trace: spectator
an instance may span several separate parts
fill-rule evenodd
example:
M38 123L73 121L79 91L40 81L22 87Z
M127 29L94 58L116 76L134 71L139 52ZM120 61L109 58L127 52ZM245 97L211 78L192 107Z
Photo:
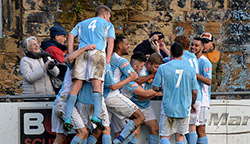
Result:
M23 94L40 94L42 95L55 94L48 72L49 72L54 76L56 77L59 73L59 69L55 66L55 63L51 61L50 54L40 49L40 46L37 39L33 36L31 36L24 40L23 44L23 48L25 55L21 60L20 65L20 70L24 78L23 87Z
M156 53L161 54L163 58L169 56L170 56L170 52L166 47L165 43L164 42L164 35L160 32L152 32L154 33L150 34L149 39L144 40L143 42L136 46L136 47L133 51L133 53L139 51L143 53L145 54L143 55L150 55L156 52Z
M58 67L60 71L59 75L56 77L58 78L62 81L63 81L65 73L66 73L67 68L66 64L64 64L63 60L66 54L67 47L64 44L66 40L66 36L67 34L65 30L62 27L58 26L53 26L48 30L50 31L50 35L51 39L47 41L42 42L41 47L42 49L51 54L52 58L60 62L58 66ZM58 91L57 89L56 91Z
M215 49L215 45L213 41L213 37L211 33L205 32L200 37L204 39L204 48L202 52L205 57L207 57L212 64L212 80L211 91L213 92L217 90L217 86L220 86L222 78L222 69L221 60L221 56L219 51Z

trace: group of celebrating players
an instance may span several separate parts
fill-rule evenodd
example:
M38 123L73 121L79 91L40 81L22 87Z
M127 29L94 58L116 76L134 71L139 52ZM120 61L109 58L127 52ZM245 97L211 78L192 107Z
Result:
M67 134L73 128L76 132L76 136L72 139L71 144L94 144L102 134L102 144L119 144L124 143L136 144L140 131L140 126L143 122L149 128L150 132L148 139L148 144L169 144L171 135L175 134L177 144L185 143L186 138L189 144L206 144L208 140L205 131L206 119L206 114L209 107L211 78L211 74L212 66L208 59L202 55L202 51L207 40L211 40L212 36L206 33L194 39L189 47L190 39L183 35L175 37L174 43L170 49L169 56L164 58L160 51L159 41L164 35L157 33L153 34L149 41L155 52L147 56L143 53L139 51L133 53L130 62L126 59L122 57L128 54L129 44L128 40L123 36L115 36L114 26L110 23L111 10L107 6L101 5L95 9L95 17L85 20L77 24L68 35L68 55L64 60L68 67L62 87L54 103L52 113L52 131L56 133L55 144L60 144L65 142ZM156 96L162 96L161 117L158 125L154 112L150 105L150 99ZM78 37L78 49L74 51L74 39ZM93 105L95 109L91 118L89 105ZM110 126L116 137L112 142ZM97 127L93 127L93 122Z

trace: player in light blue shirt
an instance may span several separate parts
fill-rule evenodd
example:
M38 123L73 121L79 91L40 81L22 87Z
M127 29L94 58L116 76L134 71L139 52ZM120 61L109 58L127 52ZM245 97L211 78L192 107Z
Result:
M104 81L105 69L106 63L110 64L110 60L112 55L115 35L114 26L110 23L111 11L107 6L101 5L96 8L95 13L95 17L83 21L76 25L70 33L68 39L68 50L71 54L73 50L74 41L74 37L78 37L78 49L80 49L86 45L91 44L95 44L96 46L95 48L82 54L76 59L74 64L72 77L73 81L72 89L69 93L69 97L67 103L67 109L68 113L72 112L72 108L76 100L77 95L81 88L84 81L91 81L93 88L92 96L94 101L94 115L90 120L100 126L99 128L103 130L105 128L101 124L100 114L102 106L102 82ZM70 115L66 115L65 128L70 122ZM108 44L106 47L106 43Z
M156 96L154 93L150 94L152 90L152 86L153 78L152 78L140 86L134 87L132 87L133 84L137 84L137 83L133 81L128 83L127 85L122 88L122 91L128 92L126 93L132 92L131 96L132 96L131 100L140 108L145 117L145 121L144 122L149 129L150 129L150 133L148 137L148 144L152 144L159 143L159 127L153 110L150 104L150 99ZM164 63L163 62L162 56L156 53L152 53L154 54L151 54L142 70L139 71L137 62L136 57L132 57L131 60L131 65L134 69L136 71L139 73L139 76L147 76L156 72L160 64Z
M196 125L197 125L197 130L198 138L197 143L202 144L207 144L208 142L207 136L206 135L205 126L207 122L207 112L209 108L210 104L210 91L212 80L212 65L210 61L204 56L203 57L202 51L204 48L204 42L202 38L194 38L194 39L191 44L191 50L196 56L198 60L199 64L199 73L197 74L198 82L200 86L201 90L201 104L200 109L198 113L198 121Z
M183 47L180 43L176 42L171 46L171 51L172 61L162 65L159 67L153 82L153 90L159 91L161 87L163 92L162 108L160 124L160 132L161 144L170 144L169 140L172 134L176 133L176 141L181 144L182 143L184 144L184 134L188 133L188 129L190 109L191 107L191 112L196 112L195 103L197 95L197 89L196 72L189 64L182 60L181 56L183 53Z

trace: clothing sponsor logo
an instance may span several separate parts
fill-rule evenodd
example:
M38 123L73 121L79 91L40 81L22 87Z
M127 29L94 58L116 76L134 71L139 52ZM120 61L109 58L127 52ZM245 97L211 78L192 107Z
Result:
M129 65L129 62L124 63L121 67L122 68L123 68Z
M204 72L210 71L212 69L209 67L205 69Z
M139 85L136 83L132 84L131 87L134 87Z

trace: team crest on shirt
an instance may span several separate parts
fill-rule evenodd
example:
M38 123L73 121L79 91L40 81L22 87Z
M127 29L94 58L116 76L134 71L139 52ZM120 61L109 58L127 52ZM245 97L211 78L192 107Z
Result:
M129 65L129 62L124 63L122 66L121 64L121 68L123 68Z
M136 83L132 84L131 87L134 87L139 85Z
M212 69L209 67L205 69L204 72L210 71Z

